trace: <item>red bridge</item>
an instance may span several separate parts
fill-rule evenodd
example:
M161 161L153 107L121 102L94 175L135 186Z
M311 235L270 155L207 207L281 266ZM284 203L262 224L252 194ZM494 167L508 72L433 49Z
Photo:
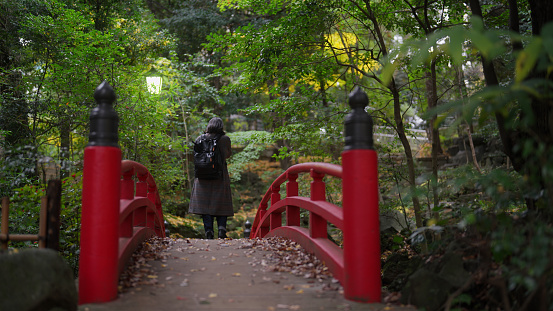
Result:
M347 299L360 302L380 302L381 298L377 155L372 148L372 121L364 109L368 102L366 94L357 88L350 96L349 103L353 110L345 119L345 149L342 155L342 166L324 163L305 163L292 166L275 180L261 201L252 229L251 238L281 236L297 242L324 262L344 288L344 294ZM83 180L83 196L80 265L79 270L79 304L106 302L116 299L118 278L135 249L144 241L153 236L165 237L164 220L159 196L154 178L143 165L130 161L122 161L117 136L118 117L112 106L116 93L105 81L94 91L98 106L91 113L89 144L85 149ZM326 186L323 180L325 176L342 179L342 208L326 201ZM310 197L298 196L298 176L308 172L312 178ZM343 231L343 248L328 239L328 222ZM299 215L302 209L309 212L309 228L302 228ZM280 198L281 186L285 183L286 197Z

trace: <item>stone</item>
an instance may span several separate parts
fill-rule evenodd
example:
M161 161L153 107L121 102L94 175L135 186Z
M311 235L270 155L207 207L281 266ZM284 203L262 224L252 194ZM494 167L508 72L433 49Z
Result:
M392 228L396 231L399 232L405 229L411 230L415 228L414 224L407 220L405 216L401 211L395 210L386 210L381 212L379 217L380 221L380 231L385 231L390 228Z
M439 260L427 264L418 270L409 277L405 286L402 291L402 303L406 303L412 304L420 308L424 308L429 311L439 310L452 292L464 285L471 276L469 272L465 270L463 261L460 255L455 252L445 253Z
M448 281L453 287L458 288L462 287L470 277L470 273L464 269L464 263L462 259L459 255L452 253L446 253L442 259L443 265L439 273L441 277Z
M409 277L406 285L401 292L401 302L405 304L410 304L414 305L418 308L423 308L427 311L434 311L439 310L452 290L452 285L445 279L438 274L431 271L425 268L421 268L414 273Z
M30 248L26 249L0 253L0 310L31 310L35 311L50 310L77 310L78 304L78 294L72 269L56 251L49 249L42 249Z
M421 261L420 257L412 257L405 253L393 252L382 265L382 285L386 287L389 291L400 291L404 286L408 278L420 265Z

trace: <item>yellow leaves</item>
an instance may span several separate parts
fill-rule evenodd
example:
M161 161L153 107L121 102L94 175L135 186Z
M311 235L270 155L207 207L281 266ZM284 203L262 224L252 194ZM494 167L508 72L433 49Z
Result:
M523 81L534 67L537 61L540 49L542 48L542 38L534 38L528 45L524 50L520 52L516 60L516 65L515 69L516 73L516 82L520 82Z
M327 36L326 37L327 40L332 47L336 49L343 49L350 46L355 45L357 41L357 36L353 33L340 33L336 32Z
M427 222L427 226L429 226L429 227L437 224L437 219L433 218L431 220L430 218Z
M375 71L379 69L380 65L376 61L364 56L364 53L359 53L354 50L350 49L351 46L358 44L358 39L355 33L340 33L336 32L326 37L326 38L330 46L329 46L331 50L335 51L336 57L342 62L347 63L351 63L359 69L365 72Z
M239 277L242 275L239 273L233 273L232 276L235 277Z

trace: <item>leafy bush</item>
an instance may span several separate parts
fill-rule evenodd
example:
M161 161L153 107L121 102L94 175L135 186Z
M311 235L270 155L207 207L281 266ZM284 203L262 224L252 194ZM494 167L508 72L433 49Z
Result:
M34 184L38 182L38 176L36 167L37 158L41 158L33 146L20 146L6 149L4 156L0 158L0 197L5 197L13 194L13 189L22 187L27 184Z

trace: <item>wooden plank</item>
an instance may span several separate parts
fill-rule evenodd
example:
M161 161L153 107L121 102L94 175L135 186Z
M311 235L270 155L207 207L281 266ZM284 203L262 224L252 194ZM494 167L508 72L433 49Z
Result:
M39 224L39 248L46 248L47 228L47 220L48 212L47 214L48 204L48 200L47 196L42 196L41 199L40 217Z
M60 222L61 198L61 180L51 180L48 182L47 193L48 204L47 213L47 230L46 247L54 250L59 251Z
M38 241L39 239L39 235L34 234L12 234L14 235L9 235L9 240L12 241L16 242L29 241Z
M9 199L8 197L4 197L3 199L2 197L2 210L1 231L1 235L2 237L1 242L0 249L6 249L8 248L9 228Z

